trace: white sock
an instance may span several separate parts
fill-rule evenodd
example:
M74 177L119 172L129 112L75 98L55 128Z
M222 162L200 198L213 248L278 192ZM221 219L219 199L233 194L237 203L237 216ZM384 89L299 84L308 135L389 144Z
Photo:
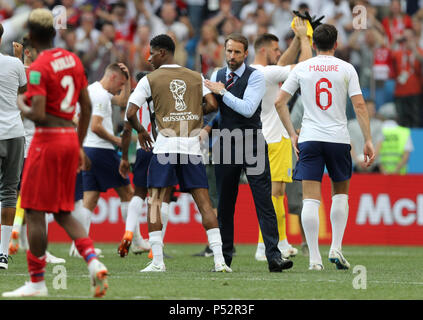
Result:
M149 232L149 242L151 246L153 256L153 260L152 263L156 265L160 265L163 264L163 249L162 232L160 231Z
M319 250L318 244L319 226L319 211L320 201L313 199L303 199L303 208L301 214L301 219L306 239L309 249L309 258L310 264L321 264L322 262L321 256Z
M81 221L80 221L86 231L87 235L89 235L90 228L91 222L91 216L93 213L88 209L82 206L82 207L80 210Z
M208 239L210 249L213 251L214 259L215 264L221 264L225 263L222 251L222 242L219 228L214 228L206 231Z
M257 249L264 252L265 250L265 244L262 242L258 242L257 247Z
M24 245L25 248L29 248L27 234L27 225L26 223L21 226L20 238L20 242Z
M123 221L127 222L126 221L128 213L128 207L130 202L129 201L123 202L121 200L121 205L120 205L122 216Z
M162 240L164 239L167 225L168 221L169 211L169 204L165 202L163 202L160 209L162 225Z
M0 253L8 256L9 248L9 244L12 232L13 226L3 225L1 225L1 240Z
M347 222L348 218L348 208L349 210L348 201L348 195L344 194L337 194L332 197L332 204L330 214L331 223L332 227L332 238L331 249L341 250L342 246L342 241Z
M291 247L287 240L288 239L283 239L285 240L280 240L278 244L278 248L279 247L283 250L289 249Z
M138 241L143 239L140 232L139 223L139 217L142 209L143 201L139 196L133 196L131 200L128 204L126 222L125 230L133 232L133 242Z

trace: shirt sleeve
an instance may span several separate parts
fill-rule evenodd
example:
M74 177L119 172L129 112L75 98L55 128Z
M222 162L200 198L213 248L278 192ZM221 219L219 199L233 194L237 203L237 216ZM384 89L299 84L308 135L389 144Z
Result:
M358 75L354 67L350 66L350 73L348 87L348 91L349 97L353 97L351 96L362 94L362 93L359 82Z
M99 116L103 118L107 115L105 114L109 101L107 101L107 98L102 95L100 95L96 94L94 98L93 96L90 97L92 102L92 115L94 115Z
M45 71L41 66L37 65L35 66L31 66L28 75L28 84L27 88L28 92L28 97L30 98L34 96L40 95L41 96L46 96L46 87L48 80L48 72Z
M243 99L238 98L228 91L223 97L223 102L233 110L238 113L248 118L252 117L256 111L265 93L265 82L264 75L260 70L256 70L249 76L247 87L244 93Z
M203 89L203 97L207 95L208 94L213 93L205 86L204 79L203 75L201 75L202 81L203 87L202 85Z
M286 81L290 73L291 69L291 65L283 66L272 65L270 66L266 66L265 68L266 74L265 72L265 77L269 77L269 81L270 80L277 83Z
M290 71L289 75L285 82L283 84L281 88L281 90L288 92L290 95L294 95L297 90L299 87L299 82L297 73L298 67L297 65L295 68Z
M130 96L128 102L128 107L130 102L131 103L135 105L139 108L141 108L147 100L147 98L151 96L151 89L147 77L143 77L138 83L136 87Z
M17 66L19 82L19 87L23 87L23 86L27 85L27 79L25 69L23 64L18 58L17 61Z

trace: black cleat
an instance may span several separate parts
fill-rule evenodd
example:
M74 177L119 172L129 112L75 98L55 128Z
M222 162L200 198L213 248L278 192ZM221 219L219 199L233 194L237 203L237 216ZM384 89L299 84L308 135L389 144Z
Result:
M293 263L291 260L279 258L278 258L271 260L269 263L269 271L272 272L282 272L282 270L288 269L292 268L293 264Z
M194 254L193 255L193 256L204 257L209 257L213 256L213 252L208 245L207 245L205 249L202 251L198 253Z

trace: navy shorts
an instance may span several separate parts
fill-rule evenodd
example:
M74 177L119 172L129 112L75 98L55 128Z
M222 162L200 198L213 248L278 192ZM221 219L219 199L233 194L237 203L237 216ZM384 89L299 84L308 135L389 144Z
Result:
M116 188L130 184L129 178L123 178L119 173L120 158L115 150L111 149L98 148L84 147L85 153L91 161L91 169L87 171L83 171L83 191L94 191L105 192L111 188Z
M308 141L299 143L299 159L296 165L293 176L293 180L305 180L322 181L325 165L332 181L339 182L350 179L352 175L352 161L350 151L352 147L348 144L313 141Z
M83 180L82 175L83 175L82 171L77 174L75 188L75 202L79 201L79 200L83 199Z
M153 153L142 149L138 149L136 153L136 160L133 166L133 182L135 186L147 188L148 184L147 183L147 179L148 169Z
M208 183L206 171L201 155L169 154L153 154L150 162L148 176L148 188L161 188L173 186L179 183L180 191L185 192L198 188L204 188L208 189Z

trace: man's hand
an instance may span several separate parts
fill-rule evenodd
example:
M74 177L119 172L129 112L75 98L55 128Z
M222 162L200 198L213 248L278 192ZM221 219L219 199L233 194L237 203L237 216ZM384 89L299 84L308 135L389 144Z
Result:
M79 156L79 165L77 171L78 174L81 170L86 171L90 170L91 166L91 162L90 160L85 153L82 147L80 147Z
M363 152L364 156L364 163L366 167L368 167L374 162L375 158L375 153L373 145L371 140L367 140L364 146Z
M13 52L14 56L22 60L23 46L23 45L17 42L14 42L12 43L13 47Z
M153 148L153 141L150 136L148 132L145 130L139 133L138 134L138 139L140 143L142 149L143 149L146 151L151 151Z
M114 143L118 148L122 148L122 141L121 137L115 137L114 139Z
M126 73L128 77L128 81L130 81L130 75L129 70L126 65L122 63L118 63L118 65L124 73Z
M294 24L295 24L295 28L293 30L295 34L298 38L302 38L307 37L307 25L306 20L304 20L300 18L296 18Z
M296 134L292 136L291 135L291 139L292 145L294 149L294 151L296 155L297 160L299 159L299 155L298 142L298 135Z
M213 82L209 80L205 79L204 82L205 86L214 93L217 94L219 94L221 90L225 88L225 85L221 82Z
M120 163L119 170L120 175L125 179L126 178L127 178L130 171L130 165L128 160L124 160L122 159Z

